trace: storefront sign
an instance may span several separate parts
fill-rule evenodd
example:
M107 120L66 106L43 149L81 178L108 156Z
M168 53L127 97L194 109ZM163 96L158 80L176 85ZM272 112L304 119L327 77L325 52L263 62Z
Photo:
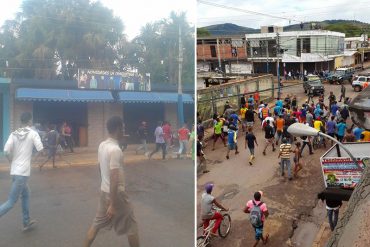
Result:
M130 72L120 72L110 71L94 70L82 69L78 71L78 87L84 89L97 89L120 90L136 90L145 91L145 87L144 78L140 75L136 73Z
M327 188L349 188L354 187L360 180L364 168L369 165L370 157L356 157L358 166L355 165L350 158L344 157L323 157L320 159L324 178L324 181Z

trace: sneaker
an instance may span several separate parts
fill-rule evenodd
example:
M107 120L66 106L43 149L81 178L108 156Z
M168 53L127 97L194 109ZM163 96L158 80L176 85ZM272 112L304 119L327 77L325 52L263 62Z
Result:
M284 176L286 174L283 172L282 171L281 176Z
M229 159L229 156L227 154L226 158Z
M289 180L290 182L292 179L292 177L290 177Z
M272 148L274 149L271 151L275 152L276 148Z
M249 164L251 166L254 164L250 161Z
M204 170L203 173L209 173L211 171L207 170Z
M23 227L23 231L27 231L33 227L37 222L36 220L30 220L28 224L27 225Z
M236 154L236 155L240 153L238 151L234 153Z

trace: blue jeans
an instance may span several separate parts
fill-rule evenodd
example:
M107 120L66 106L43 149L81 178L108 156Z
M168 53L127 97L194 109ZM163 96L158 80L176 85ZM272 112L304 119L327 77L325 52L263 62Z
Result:
M330 227L333 232L337 224L338 219L339 209L333 210L335 209L327 209L328 218Z
M188 140L179 140L180 147L178 153L180 155L184 153L186 153L186 149L188 145Z
M288 159L282 158L281 161L280 165L281 167L281 173L283 176L284 170L284 164L287 167L288 171L288 177L291 178L291 163L290 159Z
M12 183L8 199L6 202L0 205L0 217L1 217L9 211L15 204L20 196L21 196L22 203L23 221L23 226L27 226L30 220L29 213L29 196L30 192L28 184L28 181L29 177L25 176L13 175L12 178Z
M137 152L143 149L144 149L145 155L148 151L147 143L146 139L141 139L141 144L143 144L136 149Z

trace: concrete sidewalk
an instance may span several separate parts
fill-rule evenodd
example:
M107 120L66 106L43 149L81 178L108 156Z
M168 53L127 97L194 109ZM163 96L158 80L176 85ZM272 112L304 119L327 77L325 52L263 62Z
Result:
M95 151L91 149L83 148L74 148L75 153L65 152L59 153L56 155L56 159L55 163L57 167L80 166L93 166L98 164L97 150ZM145 156L143 150L136 154L136 150L139 145L129 145L124 152L124 160L125 164L137 163L138 162L148 160L148 156ZM47 153L43 154L36 154L32 159L32 168L38 168L47 158ZM4 155L0 155L0 171L9 171L10 165L8 161ZM178 147L175 147L170 149L167 155L166 159L177 159L177 155ZM52 162L50 159L43 167L43 169L52 169ZM157 160L161 160L161 151L153 155L152 159ZM155 149L155 144L148 144L149 153ZM182 159L191 159L191 155L182 155Z

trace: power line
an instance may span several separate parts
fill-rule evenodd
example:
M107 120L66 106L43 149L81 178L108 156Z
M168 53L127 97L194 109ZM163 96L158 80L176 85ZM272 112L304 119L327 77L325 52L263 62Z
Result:
M282 19L292 21L300 22L302 21L291 18L287 18L264 13L253 11L243 9L229 6L218 4L202 0L198 0L198 2L203 4L211 6L220 8L227 9L240 12L251 14L260 15L269 17L277 19Z

